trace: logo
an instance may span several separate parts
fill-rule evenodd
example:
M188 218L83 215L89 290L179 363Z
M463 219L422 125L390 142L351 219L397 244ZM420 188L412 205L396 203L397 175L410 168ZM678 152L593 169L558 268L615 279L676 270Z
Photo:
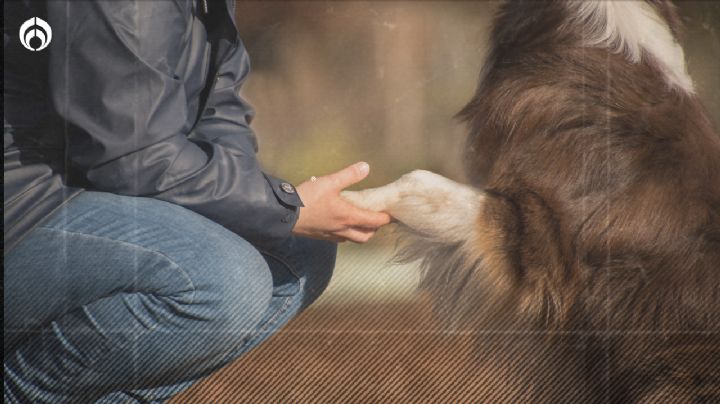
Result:
M23 23L20 28L19 35L21 44L27 49L31 51L39 51L45 49L50 44L52 37L52 30L49 24L40 18L33 17Z

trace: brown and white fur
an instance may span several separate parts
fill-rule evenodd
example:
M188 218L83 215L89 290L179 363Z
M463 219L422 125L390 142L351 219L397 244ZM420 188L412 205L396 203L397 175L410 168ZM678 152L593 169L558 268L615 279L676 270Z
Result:
M384 187L343 194L358 205L393 215L404 226L402 256L420 260L425 271L424 286L435 294L439 312L456 326L477 331L478 402L720 402L720 141L697 98L678 42L679 18L672 4L664 0L632 1L549 1L507 1L495 19L490 52L475 96L460 114L469 124L467 171L473 185L463 185L427 171L415 171Z

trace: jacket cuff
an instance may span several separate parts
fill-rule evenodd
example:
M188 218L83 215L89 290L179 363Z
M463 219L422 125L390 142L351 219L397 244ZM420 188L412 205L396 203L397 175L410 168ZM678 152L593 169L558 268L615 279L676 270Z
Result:
M297 192L296 188L290 183L267 174L263 173L279 203L287 210L281 219L281 222L289 225L290 230L294 227L299 215L299 208L304 206L304 205Z

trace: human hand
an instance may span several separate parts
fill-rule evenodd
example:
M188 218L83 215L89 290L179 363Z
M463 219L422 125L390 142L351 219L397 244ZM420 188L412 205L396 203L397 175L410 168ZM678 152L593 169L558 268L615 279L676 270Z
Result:
M299 217L292 231L296 235L312 238L341 242L348 240L358 243L366 243L380 227L390 222L391 218L387 213L370 211L359 208L340 196L340 192L345 188L362 180L369 174L369 164L360 162L332 174L317 178L316 181L307 181L295 187L305 206L300 208Z

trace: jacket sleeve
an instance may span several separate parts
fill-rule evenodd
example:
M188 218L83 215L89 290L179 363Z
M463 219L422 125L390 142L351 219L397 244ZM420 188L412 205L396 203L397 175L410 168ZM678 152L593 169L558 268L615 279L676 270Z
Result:
M265 245L289 235L302 203L292 187L273 177L263 173L256 158L256 140L249 126L252 111L239 95L240 87L249 70L248 56L240 42L227 56L219 69L202 117L192 129L187 129L189 99L183 81L173 73L183 51L183 42L189 34L190 9L176 1L68 1L48 2L48 16L55 35L51 48L50 90L54 106L66 123L67 149L70 163L83 173L94 189L125 195L153 197L181 205L208 217L253 242Z

